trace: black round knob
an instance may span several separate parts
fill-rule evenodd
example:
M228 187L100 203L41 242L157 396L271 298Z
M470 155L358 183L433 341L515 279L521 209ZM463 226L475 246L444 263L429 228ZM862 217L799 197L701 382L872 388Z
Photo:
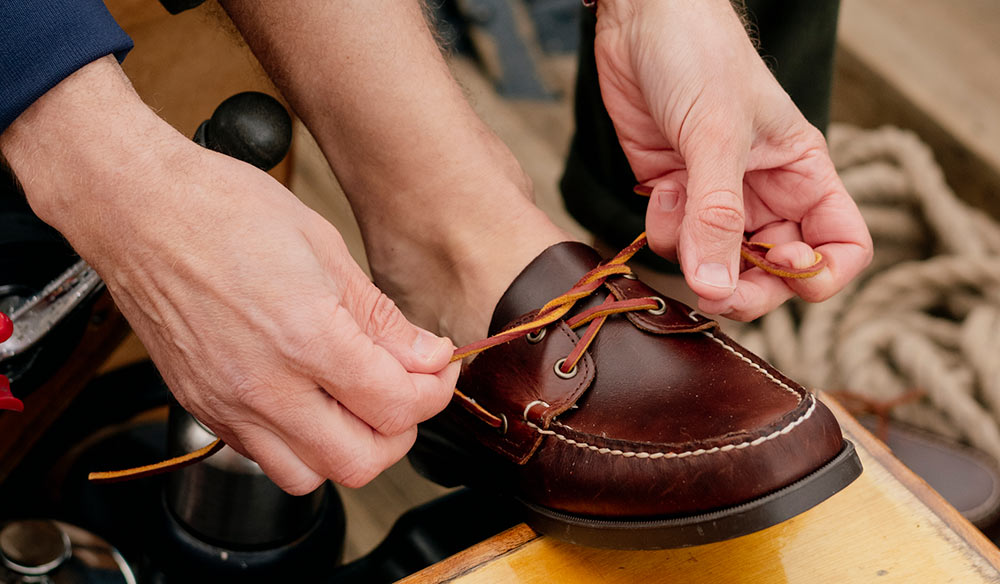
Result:
M202 4L206 0L160 0L161 4L172 14L176 15L186 10L194 8Z
M201 145L251 164L263 170L270 170L285 157L291 145L292 125L290 116L284 107L274 98L266 94L257 92L245 92L230 97L221 103L210 118L199 127L194 139Z

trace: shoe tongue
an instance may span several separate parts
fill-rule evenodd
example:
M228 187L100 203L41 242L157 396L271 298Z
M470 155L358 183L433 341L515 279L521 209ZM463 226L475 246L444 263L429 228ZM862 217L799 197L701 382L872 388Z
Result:
M598 253L588 245L577 242L563 242L549 247L533 260L516 278L498 302L490 326L490 335L500 332L508 323L527 313L540 308L550 300L568 291L584 274L598 265L602 259Z

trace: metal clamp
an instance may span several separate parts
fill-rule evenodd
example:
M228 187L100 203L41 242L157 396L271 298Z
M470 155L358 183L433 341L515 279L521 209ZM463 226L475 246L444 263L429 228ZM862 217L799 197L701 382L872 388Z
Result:
M30 349L86 299L103 287L104 283L93 269L84 260L80 260L51 282L40 292L36 294L15 309L9 316L13 324L13 330L10 338L0 344L0 363L6 360L22 354Z

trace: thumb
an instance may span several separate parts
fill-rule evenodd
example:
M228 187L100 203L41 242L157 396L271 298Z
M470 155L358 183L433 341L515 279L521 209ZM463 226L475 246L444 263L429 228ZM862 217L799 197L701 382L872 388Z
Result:
M740 261L739 252L745 229L745 218L743 198L743 181L749 147L730 140L704 140L684 154L688 171L687 198L677 251L687 283L698 296L708 300L721 300L733 295L738 278Z
M317 215L318 229L310 232L310 236L320 238L313 248L319 250L318 258L339 284L341 302L363 333L371 339L374 344L384 349L410 373L436 373L444 369L449 363L455 347L449 339L440 337L409 322L392 300L379 289L351 258L343 240L331 225Z

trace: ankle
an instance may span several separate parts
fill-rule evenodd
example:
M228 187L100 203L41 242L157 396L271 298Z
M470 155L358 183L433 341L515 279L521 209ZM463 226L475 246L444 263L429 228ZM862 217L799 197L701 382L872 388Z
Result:
M429 230L381 230L377 233L366 233L369 262L375 282L415 324L449 337L459 346L486 336L492 312L497 302L512 281L528 263L550 245L574 239L554 225L538 208L521 198L495 213L449 216L451 222Z

